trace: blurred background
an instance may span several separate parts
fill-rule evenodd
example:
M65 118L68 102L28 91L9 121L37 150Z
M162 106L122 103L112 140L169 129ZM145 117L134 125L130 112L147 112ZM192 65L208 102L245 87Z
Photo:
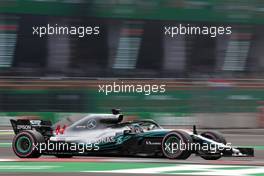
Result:
M8 119L17 117L50 119L55 122L66 117L77 116L82 116L88 113L110 112L111 107L120 107L125 114L132 118L152 118L164 125L191 125L196 124L202 128L264 128L264 0L106 0L1 0L0 6L0 126L9 126ZM126 93L105 95L98 93L98 85L112 83L113 80L133 84L167 84L166 93L149 95ZM63 26L100 26L100 35L81 38L67 35L38 37L32 35L32 26L45 26L49 24L57 24ZM232 26L232 35L224 35L213 38L200 35L183 35L172 38L164 35L164 25L176 26L180 24L189 24L193 26Z

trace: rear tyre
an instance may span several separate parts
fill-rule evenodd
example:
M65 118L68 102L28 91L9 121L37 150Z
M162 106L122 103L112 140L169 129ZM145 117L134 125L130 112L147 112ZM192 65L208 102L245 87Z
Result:
M220 132L216 131L207 131L202 133L201 132L201 136L205 137L219 143L221 143L226 145L226 143L227 143L225 138L224 137ZM221 152L219 152L219 151L213 154L209 154L205 151L200 151L200 155L203 159L208 160L216 160L220 159L222 155L221 156Z
M17 134L14 138L12 143L12 147L14 152L18 157L23 158L37 158L41 156L41 153L38 148L39 144L45 142L44 137L39 132L31 130L26 130L28 131L23 131Z
M162 151L164 156L170 159L187 159L192 153L192 152L189 146L192 146L190 145L193 141L190 135L187 133L183 131L173 131L164 136L164 137L162 141Z

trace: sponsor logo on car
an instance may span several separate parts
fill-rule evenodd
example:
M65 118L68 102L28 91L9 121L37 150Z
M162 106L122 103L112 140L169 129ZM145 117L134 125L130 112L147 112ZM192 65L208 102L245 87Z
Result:
M17 129L20 130L27 130L31 129L31 126L29 125L17 125Z
M114 136L108 136L110 137L105 137L97 140L96 143L102 144L106 143L110 143L115 142L115 140Z
M146 143L146 145L161 145L161 142L156 142L147 140Z

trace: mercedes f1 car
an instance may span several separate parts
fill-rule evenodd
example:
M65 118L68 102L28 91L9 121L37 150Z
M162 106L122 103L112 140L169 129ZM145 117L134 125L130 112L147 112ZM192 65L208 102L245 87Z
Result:
M123 122L123 116L118 109L113 109L111 114L92 114L71 123L67 126L52 126L51 122L40 120L30 120L26 119L10 120L15 134L12 144L13 151L19 158L36 158L42 155L54 155L58 157L70 157L79 155L88 156L134 156L157 157L165 157L171 159L187 159L191 154L195 154L207 160L215 160L224 156L243 157L250 157L254 156L254 150L251 148L232 147L218 131L206 131L198 134L195 125L192 130L168 129L164 129L153 120L139 120Z

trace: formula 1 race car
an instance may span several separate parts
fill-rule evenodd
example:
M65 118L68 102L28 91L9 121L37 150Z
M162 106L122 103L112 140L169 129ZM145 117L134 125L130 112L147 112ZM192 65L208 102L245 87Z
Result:
M113 109L111 114L92 114L71 123L67 126L66 125L60 126L59 124L54 127L49 121L21 119L19 120L10 120L15 134L12 145L14 153L21 158L36 158L42 155L53 155L65 158L79 155L86 156L134 156L157 157L165 157L171 159L187 159L191 154L195 154L207 160L216 160L223 156L246 157L254 157L254 150L251 148L246 148L232 147L219 132L213 131L206 131L198 134L195 125L192 131L176 129L164 129L153 120L139 120L123 122L123 116L118 109Z

